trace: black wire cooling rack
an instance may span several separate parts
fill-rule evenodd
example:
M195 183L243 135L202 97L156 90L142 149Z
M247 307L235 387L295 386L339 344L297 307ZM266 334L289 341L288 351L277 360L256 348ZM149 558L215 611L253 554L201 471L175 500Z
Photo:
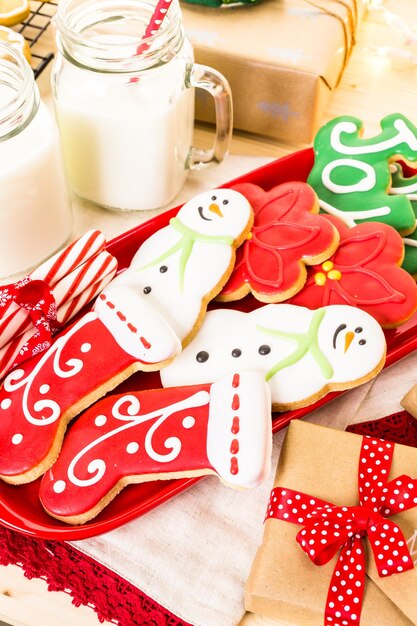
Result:
M32 62L32 66L36 79L47 66L54 57L53 53L45 49L41 40L42 36L47 30L56 11L57 6L57 2L43 2L36 0L31 0L30 4L31 8L30 15L22 23L15 26L14 29L23 35L29 44L31 50Z

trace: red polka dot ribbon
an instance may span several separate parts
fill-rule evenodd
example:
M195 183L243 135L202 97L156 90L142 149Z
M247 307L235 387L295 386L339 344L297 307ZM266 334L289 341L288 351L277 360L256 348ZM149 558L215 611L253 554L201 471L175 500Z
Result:
M296 540L315 565L326 564L341 550L332 576L327 597L324 622L326 626L353 626L359 624L365 581L365 553L362 539L368 536L376 564L379 576L383 577L402 572L413 568L413 564L402 530L387 517L417 506L417 480L404 475L388 481L395 444L366 435L362 440L358 476L359 506L339 506L294 490L277 487L272 490L266 516L303 525L303 529L296 535Z
M27 277L13 284L6 285L1 287L0 310L0 318L2 314L2 308L5 312L12 302L25 309L28 313L31 321L35 330L15 359L14 366L31 356L48 348L51 344L52 333L58 325L57 318L57 307L49 284L42 280L33 280Z

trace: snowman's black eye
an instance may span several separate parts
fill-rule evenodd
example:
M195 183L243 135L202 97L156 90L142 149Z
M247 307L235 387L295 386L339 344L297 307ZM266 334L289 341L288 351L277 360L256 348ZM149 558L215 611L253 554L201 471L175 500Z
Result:
M196 358L197 362L202 363L206 362L208 360L209 356L208 352L206 351L199 351L201 352L197 353Z
M214 201L218 198L216 196L212 196L211 199L213 201Z
M145 295L149 294L152 290L153 289L149 286L147 286L143 288L143 292Z
M159 270L162 274L163 273L167 272L168 268L166 265L164 265L160 267Z
M362 339L359 341L359 345L364 345L366 344L366 340L365 339Z
M363 330L363 328L361 327L357 327L354 332L357 333L361 333Z
M231 353L232 357L237 358L241 356L242 352L240 349L236 348L234 349L233 349Z
M226 205L230 202L228 200L223 200L223 205Z
M271 350L270 346L264 344L259 347L258 351L260 355L266 355L270 353L271 351Z

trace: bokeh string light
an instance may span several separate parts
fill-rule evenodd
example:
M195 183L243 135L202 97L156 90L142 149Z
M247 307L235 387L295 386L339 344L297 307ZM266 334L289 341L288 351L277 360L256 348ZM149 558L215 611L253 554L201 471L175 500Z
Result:
M368 46L367 50L389 60L394 64L398 66L407 67L417 66L417 31L416 27L407 23L396 14L388 9L384 6L384 0L368 0L367 4L370 11L374 11L380 13L383 19L388 26L400 33L403 39L401 45Z

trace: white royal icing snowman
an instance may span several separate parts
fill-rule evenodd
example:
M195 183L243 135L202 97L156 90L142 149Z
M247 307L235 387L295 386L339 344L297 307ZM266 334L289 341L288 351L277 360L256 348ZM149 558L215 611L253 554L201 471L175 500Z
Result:
M253 219L250 205L243 195L230 189L215 189L198 195L184 205L175 217L170 220L170 224L156 232L142 244L132 261L130 267L107 287L104 293L111 297L113 289L123 286L128 300L131 294L140 295L146 302L146 306L153 309L167 321L184 345L202 318L208 301L220 291L234 263L235 249L246 237Z
M323 307L314 311L299 306L284 304L270 304L248 313L224 309L213 310L208 313L197 336L173 363L160 371L163 387L211 382L233 369L261 371L270 385L272 397L272 404L275 410L287 410L310 404L330 391L351 388L375 376L383 366L386 348L385 338L382 329L372 316L354 307L339 305Z

